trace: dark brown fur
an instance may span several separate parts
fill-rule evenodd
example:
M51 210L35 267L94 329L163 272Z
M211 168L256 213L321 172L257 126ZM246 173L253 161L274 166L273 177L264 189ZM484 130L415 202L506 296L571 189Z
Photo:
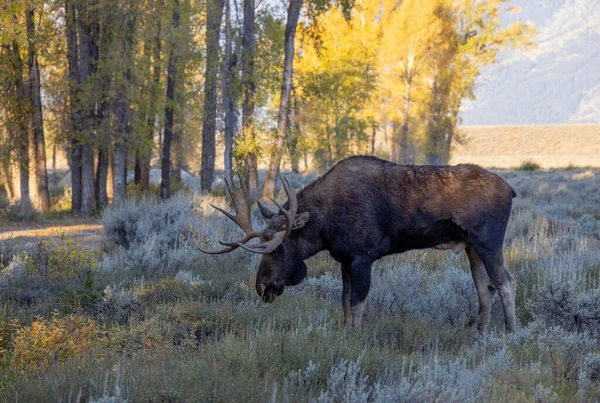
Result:
M283 291L284 286L297 284L306 276L306 267L303 260L322 250L328 250L334 259L341 263L344 282L343 303L347 323L360 326L364 302L369 290L371 263L384 256L413 249L434 248L461 250L466 247L480 300L480 330L487 324L493 289L499 290L504 305L507 329L515 330L514 299L515 283L506 267L502 251L505 231L515 193L505 180L493 173L475 165L441 166L403 166L371 157L351 157L341 161L323 176L298 192L298 214L308 212L311 216L303 227L293 232L276 251L263 257L257 276L257 289L266 301L270 302Z

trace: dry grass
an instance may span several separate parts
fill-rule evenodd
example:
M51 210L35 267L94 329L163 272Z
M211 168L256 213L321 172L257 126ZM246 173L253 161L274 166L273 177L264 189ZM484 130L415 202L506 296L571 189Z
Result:
M580 167L600 167L600 124L580 124L578 125L534 125L512 126L465 126L460 128L466 139L466 143L462 145L454 144L450 164L467 163L474 163L485 167L508 168L515 168L525 161L535 162L543 168L555 168L575 166Z

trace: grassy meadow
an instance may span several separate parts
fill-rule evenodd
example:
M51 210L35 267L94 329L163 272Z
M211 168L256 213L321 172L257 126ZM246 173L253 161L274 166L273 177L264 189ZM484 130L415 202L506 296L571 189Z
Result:
M544 168L591 167L600 167L600 124L554 124L544 125L461 126L458 130L462 138L462 143L454 142L450 164L472 163L487 167L491 167L507 169L518 166L525 161L532 161Z
M530 170L499 171L517 191L505 244L506 261L517 280L518 332L506 335L499 300L494 303L490 328L484 335L476 333L477 298L465 255L444 251L413 251L376 262L362 330L357 332L343 326L340 266L323 252L308 261L309 277L298 286L289 288L272 304L261 303L251 281L261 257L241 250L215 257L198 252L194 245L237 236L235 225L208 207L208 202L225 207L227 201L217 194L203 197L183 192L164 205L149 197L138 197L119 209L108 209L91 227L91 236L14 232L0 241L0 401L39 402L230 402L312 402L495 401L556 402L600 400L600 169ZM308 178L290 176L296 189L308 182Z

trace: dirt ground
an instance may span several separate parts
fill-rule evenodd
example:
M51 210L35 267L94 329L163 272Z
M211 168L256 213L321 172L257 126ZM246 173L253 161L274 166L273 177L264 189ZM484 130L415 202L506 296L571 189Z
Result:
M58 238L63 235L72 237L84 245L98 245L103 242L104 238L103 228L97 219L65 218L61 218L60 220L56 220L25 222L11 222L0 220L0 254L4 251L14 251L27 249L36 242L42 239Z

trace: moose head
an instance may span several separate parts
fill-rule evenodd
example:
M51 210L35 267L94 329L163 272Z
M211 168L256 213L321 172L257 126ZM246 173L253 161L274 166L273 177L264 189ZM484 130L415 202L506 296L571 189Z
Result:
M304 227L309 218L309 212L298 214L298 202L295 194L287 179L281 179L288 200L286 208L272 198L279 211L274 211L262 202L257 202L260 211L267 225L263 230L257 231L252 227L251 216L251 206L248 188L240 176L240 184L239 188L225 179L227 190L231 198L231 204L235 211L235 214L210 204L240 227L246 235L238 241L220 241L224 249L212 251L199 248L202 252L209 254L222 254L230 252L240 247L251 252L263 255L256 277L256 290L260 297L266 302L272 303L276 297L281 295L286 285L296 285L306 277L307 269L297 245L290 236L291 232ZM261 242L254 244L248 244L249 240L259 238Z

